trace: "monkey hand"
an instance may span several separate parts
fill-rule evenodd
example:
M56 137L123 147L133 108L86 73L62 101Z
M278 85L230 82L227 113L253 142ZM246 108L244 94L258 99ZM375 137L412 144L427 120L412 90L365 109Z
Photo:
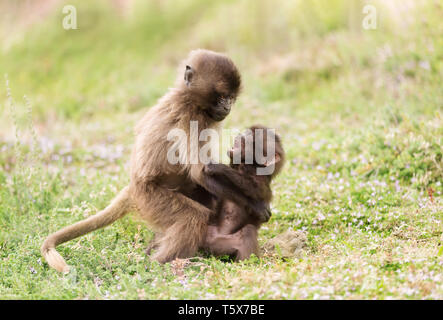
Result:
M209 163L204 166L204 172L209 175L213 175L217 173L218 169L217 171L217 165L214 163Z

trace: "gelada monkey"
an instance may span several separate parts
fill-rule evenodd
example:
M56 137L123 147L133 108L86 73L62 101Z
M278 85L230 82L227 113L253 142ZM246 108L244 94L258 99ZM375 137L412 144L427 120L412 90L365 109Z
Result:
M227 195L231 192L238 192L234 186L247 186L256 193L256 197L269 206L272 198L272 192L270 186L272 180L280 171L284 164L285 154L280 137L266 127L256 125L250 128L245 134L237 136L233 147L227 152L230 159L230 166L234 171L226 172L226 168L218 164L209 164L205 166L205 172L212 176L230 180L234 189L225 189L223 194ZM259 255L259 249L257 239L258 229L264 221L261 217L256 215L249 207L231 200L227 197L216 200L215 209L216 215L211 219L203 248L213 254L218 255L231 255L236 261L249 258L251 254ZM266 175L257 175L257 168L274 166ZM250 152L251 162L245 161L247 152ZM249 138L252 147L247 151L246 145ZM236 154L241 163L234 161ZM267 154L260 162L258 157ZM274 148L269 148L269 143L274 143ZM263 152L256 152L256 148L261 148ZM275 152L273 158L268 152ZM259 131L263 132L257 137Z
M231 107L239 92L241 81L240 74L231 59L220 53L199 49L191 52L182 66L175 87L169 90L145 115L135 127L135 142L131 157L130 184L123 189L105 209L86 219L64 228L47 237L41 248L41 253L50 266L61 272L69 272L69 267L54 247L60 244L110 224L133 210L156 231L158 248L153 258L162 263L175 259L193 256L205 240L209 218L213 211L203 204L212 194L219 198L227 197L239 204L251 206L257 215L267 220L270 213L264 204L254 199L249 190L241 190L234 194L222 195L223 181L217 181L218 178L205 173L203 163L191 164L188 160L173 164L168 161L168 152L177 141L170 141L167 137L169 132L174 129L182 129L189 138L191 120L198 122L198 137L202 130L212 128L216 129L220 127L220 122L230 113ZM184 153L186 160L193 156L191 148L185 147ZM229 172L234 170L228 166L222 165ZM177 142L181 146L189 144ZM199 149L204 143L199 141Z

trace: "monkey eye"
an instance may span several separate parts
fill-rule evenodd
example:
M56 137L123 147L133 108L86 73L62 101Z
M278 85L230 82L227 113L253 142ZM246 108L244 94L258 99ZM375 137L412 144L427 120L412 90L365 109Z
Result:
M231 96L226 94L219 94L219 100L223 101L230 100L231 98Z

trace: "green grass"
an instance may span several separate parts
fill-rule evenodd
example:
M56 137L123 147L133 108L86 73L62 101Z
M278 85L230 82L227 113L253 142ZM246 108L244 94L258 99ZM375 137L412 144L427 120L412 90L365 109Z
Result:
M11 95L7 94L6 80L0 83L0 299L192 299L196 298L269 299L373 299L443 299L443 162L442 158L443 120L443 2L435 1L409 11L391 10L374 0L380 18L377 30L361 30L361 2L337 1L296 2L279 0L205 1L184 1L138 2L134 13L124 18L100 1L93 5L80 1L68 2L77 6L79 29L68 31L61 28L61 6L41 20L19 29L20 18L2 20L13 32L2 34L0 65L1 75L7 74ZM84 218L104 207L129 180L128 167L134 124L174 82L177 63L197 46L227 52L239 67L243 76L243 93L225 124L226 128L243 128L258 123L276 128L282 137L289 161L274 184L273 218L260 230L259 239L261 245L289 228L304 231L309 241L302 258L282 258L276 251L241 263L232 263L224 259L204 257L162 265L149 261L144 251L153 233L134 217L127 217L108 227L62 245L58 248L74 271L67 275L59 274L42 261L39 250L42 241L50 233ZM21 98L26 93L30 103Z

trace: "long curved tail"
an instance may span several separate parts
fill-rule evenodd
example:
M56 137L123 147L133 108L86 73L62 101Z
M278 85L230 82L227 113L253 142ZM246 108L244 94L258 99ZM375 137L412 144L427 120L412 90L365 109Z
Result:
M61 272L69 272L69 267L61 255L56 251L55 247L60 244L68 241L108 225L119 219L131 211L133 207L131 201L129 190L129 186L126 186L112 201L105 209L96 214L74 224L66 227L52 234L46 238L41 248L41 253L50 266Z

